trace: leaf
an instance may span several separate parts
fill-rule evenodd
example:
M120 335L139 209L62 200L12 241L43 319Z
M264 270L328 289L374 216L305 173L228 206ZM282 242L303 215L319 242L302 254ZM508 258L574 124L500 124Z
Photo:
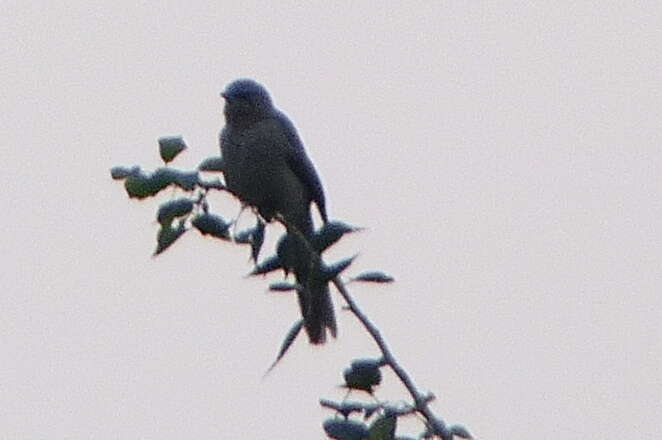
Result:
M294 291L298 290L300 286L295 283L288 282L284 281L280 282L271 283L269 286L269 291L279 292L283 292Z
M177 171L175 175L175 179L173 183L177 186L186 191L193 191L198 183L199 181L199 176L197 171L187 172Z
M211 172L224 172L223 165L223 161L222 157L218 156L214 156L206 159L198 166L198 170L202 171Z
M144 198L156 195L162 188L155 186L154 183L150 177L142 173L131 175L126 178L124 183L125 189L130 198L144 199Z
M212 180L205 180L199 179L197 183L197 185L206 190L212 189L221 190L225 190L226 186L218 179Z
M141 171L139 166L134 166L130 168L121 166L117 166L110 169L112 179L117 180L122 180L130 176L135 175L140 175Z
M155 195L160 191L171 185L175 185L186 191L192 191L200 183L198 172L185 172L165 167L162 167L149 174L142 173L139 168L126 177L125 184L125 188L130 197L141 199Z
M372 271L368 272L364 272L360 274L352 279L354 281L370 282L379 283L389 283L394 281L394 278L382 272L378 271Z
M366 407L370 404L366 404L357 402L350 402L344 401L338 409L338 413L339 412L346 418L354 412L364 412Z
M175 170L172 170L163 168L156 171L155 173L147 175L143 173L140 173L129 176L125 181L125 188L130 197L141 199L155 195L173 182Z
M211 235L214 237L225 240L229 240L230 238L229 229L232 224L227 222L220 216L208 213L203 213L194 217L191 224L201 233L204 235Z
M469 432L464 426L455 424L457 425L450 425L449 429L452 435L465 439L473 439L473 438Z
M350 367L357 369L369 369L380 368L386 363L380 359L362 358L364 359L356 359L351 362Z
M304 324L303 319L298 319L290 329L281 345L279 352L276 359L267 371L267 373L273 369L280 360L285 354L298 335L302 328Z
M384 416L377 419L372 423L369 429L369 440L394 440L395 435L397 420L393 414L389 416Z
M381 380L381 373L380 368L381 364L378 360L370 359L360 359L352 362L349 368L345 369L344 373L345 385L347 388L361 390L372 393L374 387L380 384Z
M256 264L259 256L260 251L264 241L265 231L265 224L262 220L258 218L256 226L255 226L251 235L251 257Z
M171 162L176 156L187 148L186 144L181 136L166 136L158 138L159 148L159 152L162 159L165 163Z
M345 223L338 221L332 221L324 224L315 234L313 238L313 247L320 253L338 241L344 234L357 232L363 229L348 225Z
M162 225L169 225L176 218L188 215L192 210L194 206L193 201L187 198L180 198L163 203L159 208L157 214L157 221Z
M199 180L197 172L185 172L166 167L161 167L154 171L154 172L150 177L154 186L161 189L169 186L170 185L175 185L186 191L192 191L195 187Z
M344 270L351 265L356 256L342 260L329 266L322 267L322 276L325 281L330 281L334 279Z
M333 419L328 419L323 423L323 427L327 435L331 438L337 440L362 440L367 439L369 432L367 427L364 423L353 420L331 418Z
M157 235L157 248L154 253L153 256L159 255L161 253L171 246L186 230L183 222L181 222L175 229L170 225L164 226L160 229Z
M302 237L296 234L284 233L279 239L276 246L276 251L286 275L287 273L297 267L304 267L308 265L312 257ZM319 274L321 272L316 265L316 273Z
M253 270L249 274L249 276L262 275L266 274L273 271L282 269L283 267L280 258L276 255L275 255L265 260L261 263L256 265Z
M169 168L165 167L161 167L156 170L149 176L152 183L155 187L162 189L167 187L172 184L177 180L179 171Z

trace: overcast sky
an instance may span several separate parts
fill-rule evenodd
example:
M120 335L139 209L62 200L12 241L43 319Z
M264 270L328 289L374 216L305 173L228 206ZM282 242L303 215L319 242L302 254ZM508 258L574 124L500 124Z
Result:
M380 268L396 277L395 285L351 287L360 304L379 327L420 388L437 394L434 410L448 422L465 424L478 439L660 439L662 380L662 273L662 123L662 15L659 2L427 2L422 5L357 2L336 7L258 4L250 2L64 2L7 2L0 17L2 173L3 224L0 311L0 438L109 439L323 438L321 422L331 414L318 406L318 398L342 399L341 370L354 358L378 354L336 294L340 337L323 347L310 347L302 337L275 371L262 378L299 309L291 296L265 294L270 279L248 279L248 250L190 233L155 260L155 208L171 194L144 202L131 201L107 171L115 164L158 168L157 137L181 133L191 147L174 165L188 169L218 152L217 135L223 123L220 90L234 78L248 76L262 82L297 127L325 185L330 217L368 228L330 251L329 261L360 253L349 273ZM239 211L236 203L221 195L212 198L214 210L229 218ZM393 376L386 375L379 399L405 399ZM268 253L279 230L269 229ZM400 432L416 434L417 423L410 423Z

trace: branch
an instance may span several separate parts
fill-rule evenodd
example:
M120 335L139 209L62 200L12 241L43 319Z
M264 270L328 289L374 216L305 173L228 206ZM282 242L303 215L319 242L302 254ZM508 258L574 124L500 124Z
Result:
M443 440L452 440L452 435L443 420L434 414L430 408L428 403L434 399L434 395L421 393L418 389L409 375L397 361L386 343L379 330L360 309L342 282L338 277L332 281L343 297L352 313L354 314L372 337L378 346L382 354L385 364L389 365L402 382L412 397L416 408L425 418L433 433L440 435Z

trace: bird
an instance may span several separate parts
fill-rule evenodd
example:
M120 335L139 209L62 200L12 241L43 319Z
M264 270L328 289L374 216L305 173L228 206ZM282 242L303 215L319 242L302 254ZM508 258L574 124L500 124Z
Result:
M294 273L297 284L297 295L305 329L312 344L325 343L327 330L336 338L337 327L329 290L328 281L319 276L319 255L310 256L313 248L309 245L314 235L314 225L311 213L311 204L315 204L324 223L328 222L324 191L318 174L304 147L295 127L288 117L274 105L270 95L265 87L252 79L242 78L229 83L221 93L224 103L225 124L219 136L225 182L228 190L244 204L252 207L268 222L282 217L288 231L278 244L278 253L286 272L290 270Z

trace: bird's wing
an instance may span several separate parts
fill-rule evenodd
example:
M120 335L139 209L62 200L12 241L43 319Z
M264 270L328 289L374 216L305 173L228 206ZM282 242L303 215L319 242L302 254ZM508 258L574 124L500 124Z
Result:
M309 158L297 133L291 121L283 114L279 112L278 119L280 124L288 141L288 145L289 149L286 153L286 161L294 173L306 188L317 206L323 221L326 223L328 219L326 211L324 191L321 182L312 162Z

